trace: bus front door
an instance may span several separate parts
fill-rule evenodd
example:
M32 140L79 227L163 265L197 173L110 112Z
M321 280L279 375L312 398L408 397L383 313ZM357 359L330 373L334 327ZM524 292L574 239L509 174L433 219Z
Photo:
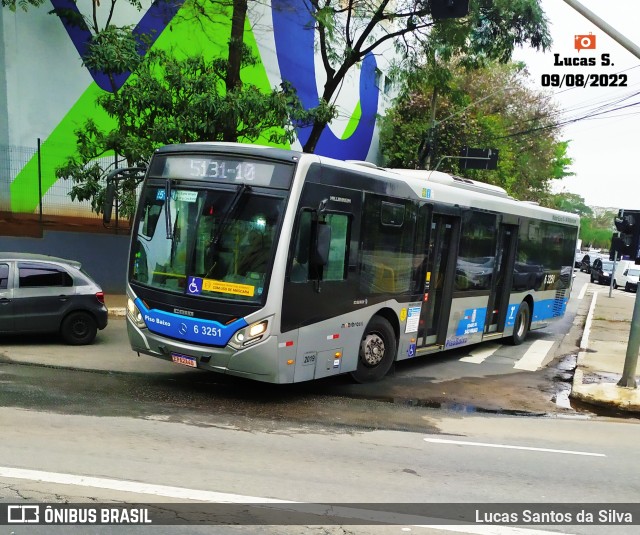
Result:
M509 304L509 297L512 284L518 229L517 225L501 224L499 228L491 291L488 303L485 327L484 332L486 336L495 333L503 333Z
M423 347L444 345L451 307L455 269L455 260L459 238L460 218L438 214L434 214L431 227L424 291L424 300L421 312L417 343L418 348Z

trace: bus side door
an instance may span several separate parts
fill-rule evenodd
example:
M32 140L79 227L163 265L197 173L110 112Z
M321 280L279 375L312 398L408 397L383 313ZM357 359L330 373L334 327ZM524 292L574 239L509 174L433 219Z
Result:
M512 284L518 234L518 226L514 224L507 224L503 222L499 226L492 287L487 309L487 314L484 334L503 333L509 304L510 291Z
M359 233L359 222L354 214L360 214L362 201L361 191L314 183L307 183L304 188L296 216L285 277L282 308L282 333L298 329L298 346L295 376L295 381L307 380L342 373L342 355L345 347L354 345L351 335L358 336L357 329L341 328L336 317L357 310L358 288L357 279L354 275L357 265L357 256ZM330 230L330 242L328 260L325 266L314 265L313 251L318 224L328 226Z
M447 333L444 342L445 348L452 348L482 341L484 335L490 297L494 288L498 226L499 221L496 213L477 208L466 208L461 215L460 236L458 241L457 256L454 264L449 268L449 272L455 275ZM437 343L441 344L440 338Z
M427 266L425 276L424 294L417 341L418 347L443 344L446 336L452 297L460 224L460 218L453 216L434 213L431 224L431 230L428 241Z

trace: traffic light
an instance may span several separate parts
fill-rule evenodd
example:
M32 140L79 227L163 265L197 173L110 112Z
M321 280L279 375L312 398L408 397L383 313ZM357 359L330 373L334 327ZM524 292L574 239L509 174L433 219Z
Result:
M610 251L611 260L617 251L619 258L627 257L631 260L635 260L636 264L640 264L640 210L625 210L621 209L614 221L618 234L613 234Z
M452 18L461 18L467 16L469 12L469 0L431 0L431 13L434 20L438 20Z

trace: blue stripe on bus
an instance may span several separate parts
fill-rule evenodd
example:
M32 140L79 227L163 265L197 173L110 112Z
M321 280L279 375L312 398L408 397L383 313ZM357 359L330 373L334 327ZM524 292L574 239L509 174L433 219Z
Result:
M568 298L562 298L560 299L548 299L537 301L535 302L532 317L532 322L543 321L564 316L568 302ZM505 326L510 327L514 326L515 322L516 314L519 304L510 304L507 312L507 316Z
M237 330L247 326L247 322L242 318L227 325L220 324L219 322L180 315L155 309L148 309L139 297L134 301L141 313L147 327L150 331L158 334L185 341L212 346L225 346Z

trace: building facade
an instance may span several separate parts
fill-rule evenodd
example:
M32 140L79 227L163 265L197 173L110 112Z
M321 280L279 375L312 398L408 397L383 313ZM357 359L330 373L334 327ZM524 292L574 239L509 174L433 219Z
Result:
M80 60L91 33L50 13L52 8L73 10L92 19L93 0L47 0L41 7L13 12L6 8L0 9L0 212L35 214L41 202L71 215L91 211L87 203L72 203L67 193L70 187L67 181L55 179L55 171L75 149L75 132L90 116L101 126L108 127L110 118L94 104L98 95L111 89L103 73L90 72ZM315 106L324 81L322 65L315 52L315 37L307 2L303 0L273 0L269 3L250 2L245 29L245 42L259 59L258 65L243 72L243 79L267 91L286 80L293 84L305 106ZM385 73L389 66L378 50L376 56L369 54L359 67L352 69L336 100L340 116L323 132L316 153L343 159L377 160L376 118L389 101L383 88L390 85ZM225 55L230 29L229 17L218 10L209 17L194 18L187 10L194 5L180 0L144 0L140 11L121 0L116 6L113 24L134 26L153 37L153 46L181 54ZM111 2L104 2L96 11L98 26L104 24ZM291 148L299 148L309 134L302 128ZM118 78L117 84L126 84L126 74Z

